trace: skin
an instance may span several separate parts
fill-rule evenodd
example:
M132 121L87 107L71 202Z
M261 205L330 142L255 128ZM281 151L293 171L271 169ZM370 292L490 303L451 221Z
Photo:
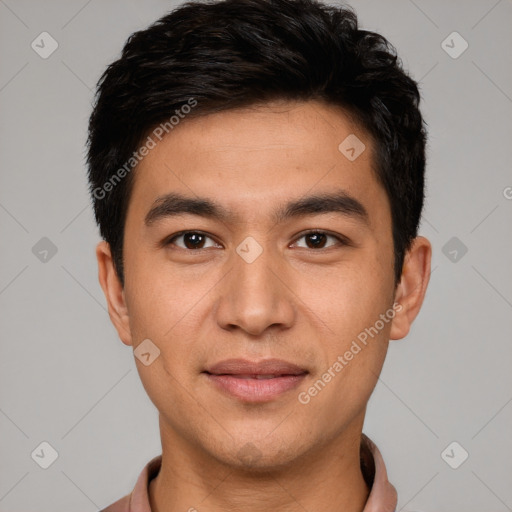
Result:
M106 241L97 245L100 282L106 296L110 316L122 342L135 348L148 337L160 350L160 356L147 367L134 358L142 383L159 412L163 460L160 472L150 485L151 510L166 512L196 510L221 511L321 511L331 507L349 512L362 511L369 492L359 467L359 446L366 407L385 359L389 340L405 337L422 304L430 273L431 246L427 239L418 236L407 254L400 283L395 287L393 269L393 249L389 200L372 169L372 140L339 109L317 102L279 102L183 120L138 165L125 225L125 287L120 285ZM265 403L247 404L221 392L201 373L206 366L233 357L258 360L275 357L298 364L310 372L300 387ZM336 212L307 215L276 223L271 214L288 201L341 189L359 201L368 212L368 224L357 217ZM148 226L144 219L157 198L170 192L217 201L234 215L221 221L191 214L160 218ZM349 348L353 340L396 303L403 306L375 337L306 405L297 401L298 392L307 390ZM338 150L339 143L354 132L367 148L353 163ZM260 256L250 264L240 257L235 248L249 235L264 249ZM182 230L206 232L202 249L189 249L183 236L166 245L161 243ZM314 228L348 239L348 245L328 235L317 248L303 232ZM252 462L243 456L251 442L258 456Z

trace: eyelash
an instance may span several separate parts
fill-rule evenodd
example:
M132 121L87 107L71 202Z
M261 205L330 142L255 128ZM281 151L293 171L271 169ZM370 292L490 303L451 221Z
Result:
M327 231L313 229L302 233L297 237L293 243L295 243L302 238L312 234L325 235L328 237L336 239L338 241L338 245L345 246L349 246L350 242L347 238L339 234L335 235ZM178 238L186 234L195 234L202 235L212 240L218 244L210 235L204 232L195 230L186 230L175 234L163 241L163 245L166 246L173 245L173 242ZM191 252L197 252L204 249L203 248L193 249L178 247L180 249ZM322 247L318 249L311 248L310 250L319 251L323 249L325 250L335 246L326 247Z

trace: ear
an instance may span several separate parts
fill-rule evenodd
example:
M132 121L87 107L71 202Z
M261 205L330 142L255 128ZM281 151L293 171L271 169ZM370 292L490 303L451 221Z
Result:
M414 239L409 250L406 253L400 281L395 292L395 303L400 304L395 309L396 313L393 319L389 338L394 340L403 338L407 335L414 320L419 312L422 305L430 277L431 257L431 244L426 238L419 236Z
M100 284L107 300L109 316L123 343L132 346L132 340L129 323L129 316L125 300L124 289L116 272L109 244L103 240L96 246L96 254L98 265L98 275Z

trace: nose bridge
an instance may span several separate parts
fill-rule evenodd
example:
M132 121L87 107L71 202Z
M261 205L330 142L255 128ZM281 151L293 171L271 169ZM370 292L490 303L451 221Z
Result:
M279 277L280 262L277 254L262 241L258 242L252 237L248 237L237 246L232 256L232 268L220 299L221 303L217 311L219 324L225 328L232 328L236 326L254 335L260 334L268 327L272 325L279 325L283 327L289 327L293 320L294 312L291 300L290 293Z

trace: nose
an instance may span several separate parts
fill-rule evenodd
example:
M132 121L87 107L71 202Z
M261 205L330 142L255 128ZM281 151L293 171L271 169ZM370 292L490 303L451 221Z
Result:
M290 285L287 281L283 262L278 261L278 256L264 249L260 255L252 261L241 256L236 252L232 255L233 265L223 282L218 305L216 311L218 325L227 330L234 330L238 328L251 335L257 336L263 333L268 327L283 328L288 328L293 324L296 314Z

